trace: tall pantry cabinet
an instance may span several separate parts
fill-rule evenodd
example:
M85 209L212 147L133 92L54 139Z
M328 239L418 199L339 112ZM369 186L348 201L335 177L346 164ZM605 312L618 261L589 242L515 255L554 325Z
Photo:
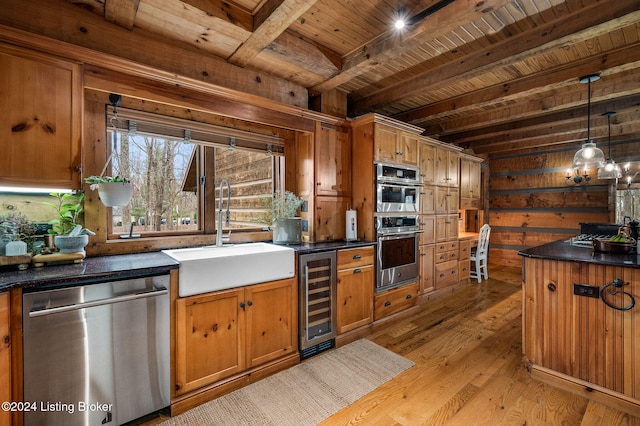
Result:
M458 214L459 204L459 162L461 148L446 144L427 137L421 137L419 162L422 181L420 222L422 232L420 250L420 289L422 294L437 290L456 284L459 280Z

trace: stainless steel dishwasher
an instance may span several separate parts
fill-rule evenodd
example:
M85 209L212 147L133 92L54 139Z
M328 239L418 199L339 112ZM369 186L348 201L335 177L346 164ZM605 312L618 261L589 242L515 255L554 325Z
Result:
M26 426L39 425L119 425L164 408L170 405L170 372L169 275L161 275L62 288L42 290L25 289L23 297L24 391L24 401L31 404L24 417Z

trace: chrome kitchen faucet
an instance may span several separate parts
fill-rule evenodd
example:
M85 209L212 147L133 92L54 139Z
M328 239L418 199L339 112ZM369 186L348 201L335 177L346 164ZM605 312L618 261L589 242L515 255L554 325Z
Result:
M222 217L223 209L222 211L223 197L223 187L226 183L227 189L227 205L225 223L228 227L230 224L230 203L231 187L229 182L227 179L223 179L220 184L219 191L219 204L218 219L216 239L216 247L223 247L222 226Z

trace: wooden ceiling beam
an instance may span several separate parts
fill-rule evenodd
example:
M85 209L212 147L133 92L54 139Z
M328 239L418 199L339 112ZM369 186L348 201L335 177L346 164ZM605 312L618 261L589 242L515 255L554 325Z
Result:
M403 34L390 30L344 57L342 71L330 79L312 88L312 91L321 92L335 88L385 62L391 61L404 54L420 48L421 43L443 35L450 31L493 12L506 4L511 3L511 0L487 0L479 2L475 0L457 0L417 23L407 32Z
M559 135L563 135L568 140L575 140L586 139L586 117L575 117L577 118L548 123L542 123L509 130L497 130L493 132L488 132L484 135L471 138L456 138L456 144L473 146L486 145L497 145L511 143L515 141ZM629 123L633 123L638 113L638 107L614 111L618 114L612 120L612 138L630 130ZM592 116L590 137L599 141L606 141L608 134L608 124L605 118L600 115Z
M493 69L510 65L517 61L527 60L586 39L590 39L609 32L635 24L640 18L640 13L637 9L638 0L621 0L603 10L599 3L578 10L571 14L562 14L562 18L531 30L508 38L498 43L493 43L485 49L473 53L473 54L404 81L382 90L371 90L369 95L351 103L349 114L356 116L373 108L427 91L450 86L485 73L490 73ZM400 118L404 121L414 122L427 116L419 110L407 115L408 119Z
M585 89L582 84L578 83L582 92L575 89L565 93L551 92L547 95L541 96L539 100L530 100L517 104L490 110L480 110L474 114L469 114L429 126L424 126L424 135L429 136L437 135L441 140L451 142L482 136L500 131L507 131L523 127L527 127L544 123L550 124L581 117L586 120L587 110L586 100L582 100L581 96L586 97ZM627 83L633 85L635 80L635 86L619 86L615 88L616 81L598 88L598 96L592 99L591 108L592 118L607 111L619 111L640 106L640 88L637 83L640 73L630 73ZM555 106L545 103L545 100L551 100Z
M105 20L120 26L131 31L133 28L140 0L105 0L105 6L104 14Z
M394 115L393 118L419 126L424 122L437 120L449 116L454 111L461 113L479 108L493 107L508 102L516 102L521 99L533 96L538 93L574 84L577 77L591 73L595 69L599 69L602 75L616 72L618 68L627 68L629 63L640 61L640 41L633 44L612 52L607 52L569 64L563 65L502 84L496 85L437 102L409 111ZM542 84L546 87L541 89Z
M204 12L209 16L237 26L250 33L254 29L253 16L251 12L231 2L223 0L180 0L184 3Z
M287 28L314 4L317 0L267 0L260 10L256 12L253 32L249 37L227 60L235 65L246 66L261 52L287 30Z

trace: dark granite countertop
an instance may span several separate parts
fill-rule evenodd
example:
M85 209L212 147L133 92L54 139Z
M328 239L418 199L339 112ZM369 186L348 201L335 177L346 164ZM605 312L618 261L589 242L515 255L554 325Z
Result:
M179 268L178 262L161 252L92 257L87 258L80 264L49 265L38 268L31 268L20 271L6 271L0 272L0 291L7 290L13 287L20 287L24 289L47 288L71 285L77 285L124 279L163 274L167 274L170 270Z
M375 241L333 241L329 242L320 242L296 244L287 244L286 246L294 249L299 254L309 254L313 253L333 250L348 249L370 246L377 244Z
M636 268L640 268L640 257L636 253L630 254L615 254L594 252L592 248L586 247L573 246L568 242L562 240L550 243L520 251L519 255L528 257L554 260L589 263Z
M167 255L160 252L90 257L77 264L51 265L19 271L14 270L0 271L0 292L16 287L26 289L39 289L72 285L79 285L169 273L170 270L179 268L179 263ZM334 250L363 247L377 244L372 241L335 241L331 242L307 243L286 246L295 250L297 254L306 254Z

